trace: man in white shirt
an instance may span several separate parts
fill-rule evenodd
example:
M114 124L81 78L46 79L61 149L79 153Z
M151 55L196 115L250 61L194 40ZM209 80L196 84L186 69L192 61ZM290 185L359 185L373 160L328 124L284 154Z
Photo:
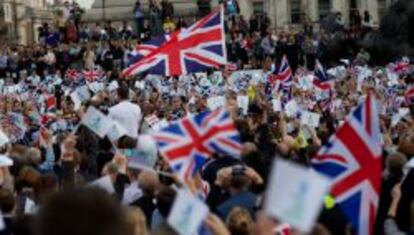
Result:
M114 106L109 109L109 117L120 124L127 131L127 135L134 138L137 138L140 125L142 119L142 115L141 110L139 106L130 102L129 99L129 90L127 86L121 85L118 89L117 93L120 100L118 104Z

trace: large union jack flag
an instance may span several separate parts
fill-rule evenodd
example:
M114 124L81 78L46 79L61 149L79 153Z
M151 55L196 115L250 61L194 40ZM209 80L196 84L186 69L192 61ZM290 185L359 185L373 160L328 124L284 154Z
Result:
M134 56L138 60L122 72L125 77L146 71L151 74L159 74L169 76L173 76L204 71L208 68L214 67L216 68L227 64L225 45L224 24L223 11L219 8L210 14L198 21L190 27L176 32L169 35L163 35L137 47Z
M205 160L215 153L219 155L226 156L239 157L242 149L239 134L234 124L230 115L226 110L218 109L212 112L205 112L192 117L187 117L180 120L159 131L154 137L158 145L160 153L169 163L173 171L178 173L179 177L183 179L191 178L196 171L204 164Z
M328 144L322 148L316 157L312 160L313 168L318 171L331 177L333 181L333 185L331 193L336 199L345 214L359 235L365 235L372 234L373 230L379 197L382 170L381 161L382 148L380 142L380 136L379 119L375 99L369 94L364 102L360 105L349 115L344 123L331 138Z

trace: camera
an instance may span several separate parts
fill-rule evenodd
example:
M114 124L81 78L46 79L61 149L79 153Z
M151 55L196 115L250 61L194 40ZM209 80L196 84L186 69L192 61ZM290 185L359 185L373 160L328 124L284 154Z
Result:
M244 175L244 173L246 169L247 168L243 165L236 165L232 167L232 175L235 176Z

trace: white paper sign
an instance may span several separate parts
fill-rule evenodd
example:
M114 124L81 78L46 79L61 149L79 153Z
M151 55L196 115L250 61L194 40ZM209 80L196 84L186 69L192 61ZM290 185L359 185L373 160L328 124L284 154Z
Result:
M112 121L112 126L108 133L107 134L108 138L113 142L117 141L119 138L123 136L128 134L127 130L121 125L118 123L114 121Z
M136 81L134 85L136 88L141 90L145 89L145 81Z
M273 99L272 102L272 106L274 111L278 112L282 111L282 104L280 99Z
M311 73L310 75L302 76L304 77L299 78L298 82L299 84L299 88L301 88L303 90L309 90L313 88L313 83L314 77Z
M224 96L218 96L214 97L211 97L207 99L207 105L210 110L214 110L225 106L226 105L226 101Z
M265 210L267 214L289 224L303 233L309 232L312 228L322 207L324 195L328 192L330 185L330 180L326 177L312 170L290 162L280 159L275 159L271 177L266 195Z
M27 214L32 215L36 213L37 209L35 202L29 198L26 198L24 209L24 213Z
M97 93L103 90L104 90L104 84L96 81L94 82L89 84L88 86L91 91L95 93Z
M178 234L183 235L191 235L196 233L202 224L207 215L209 211L208 207L199 199L186 190L181 188L177 193L172 209L168 217L167 222Z
M320 122L320 115L317 113L307 111L303 111L302 113L301 111L301 124L306 125L313 127L318 127Z
M8 143L9 142L9 138L7 137L5 133L0 130L0 147Z
M393 127L397 125L403 117L404 118L409 112L409 108L399 108L398 111L398 113L394 114L393 115L391 119L391 127Z
M249 102L248 96L237 96L237 101L238 107L242 109L244 115L247 115Z
M295 100L292 100L288 102L285 106L285 112L288 117L292 117L297 116L295 115L299 112L299 108Z
M74 104L74 110L79 110L81 108L82 102L78 96L76 92L74 92L70 94L70 97L72 101Z
M0 211L0 231L3 231L5 228L5 224L2 213L1 214L1 209Z
M108 117L95 108L91 106L92 107L89 107L84 117L83 118L81 123L88 127L90 129L94 132L101 138L103 138L108 132L111 129L112 125L112 120Z
M0 167L5 167L12 166L13 164L13 160L7 156L3 154L0 154Z
M109 84L107 89L109 89L107 90L111 92L119 88L119 85L117 81L114 81Z
M138 183L136 182L132 182L129 186L124 189L124 191L122 201L122 205L128 205L132 203L141 197L143 194L142 190L139 187Z
M105 176L96 180L89 184L89 186L96 187L100 188L106 191L110 194L113 194L115 191L115 189L111 179L110 176Z
M85 86L83 86L78 88L73 92L72 92L70 96L73 102L74 102L75 110L78 110L80 107L82 102L86 101L90 99L90 94L88 88Z

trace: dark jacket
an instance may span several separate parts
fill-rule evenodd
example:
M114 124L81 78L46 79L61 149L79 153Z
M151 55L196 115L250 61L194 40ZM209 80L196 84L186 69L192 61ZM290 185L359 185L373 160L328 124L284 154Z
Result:
M242 192L238 194L234 195L218 206L217 211L217 213L221 219L225 220L226 219L228 215L234 207L241 207L247 209L254 218L254 215L257 199L256 195L248 191L244 192Z

